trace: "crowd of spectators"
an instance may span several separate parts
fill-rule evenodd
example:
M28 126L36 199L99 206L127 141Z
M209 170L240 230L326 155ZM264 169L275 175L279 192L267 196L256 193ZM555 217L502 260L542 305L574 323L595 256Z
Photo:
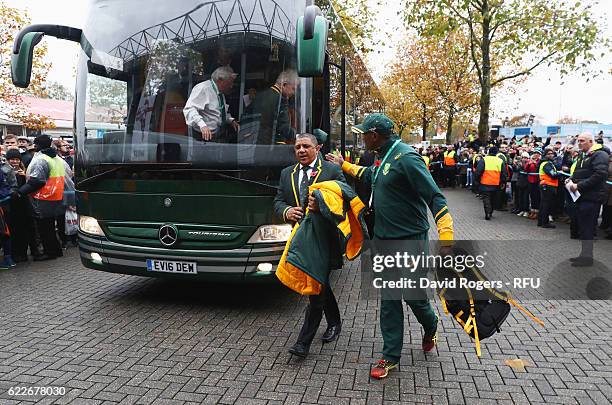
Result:
M35 211L32 204L32 198L28 195L21 195L17 192L27 183L30 174L28 170L37 153L35 146L32 141L25 137L19 137L9 133L2 139L0 165L0 236L4 255L0 263L0 271L15 267L19 263L27 262L31 256L33 261L51 260L64 255L62 251L70 245L76 246L76 209L74 205L74 186L72 182L73 171L73 153L71 145L65 139L54 139L51 146L66 163L64 194L64 198L62 202L61 215L57 215L53 220L54 235L62 250L50 254L44 251Z
M510 211L517 216L540 222L538 216L543 207L540 172L541 163L547 160L551 160L559 176L559 187L554 188L554 198L547 223L564 222L571 225L571 238L578 239L574 202L565 186L565 179L569 178L581 152L576 141L578 136L566 138L565 142L560 141L552 142L552 133L544 140L532 134L521 138L514 137L510 139L499 137L483 144L472 135L453 145L435 145L418 149L428 164L433 178L440 187L461 187L471 190L476 197L483 198L484 196L476 174L478 164L491 150L505 162L506 171L492 207L497 211ZM607 197L601 205L596 226L603 232L600 236L612 240L612 157L611 155L607 178ZM604 134L600 132L593 140L610 156L610 148L604 144ZM554 228L553 224L544 228Z

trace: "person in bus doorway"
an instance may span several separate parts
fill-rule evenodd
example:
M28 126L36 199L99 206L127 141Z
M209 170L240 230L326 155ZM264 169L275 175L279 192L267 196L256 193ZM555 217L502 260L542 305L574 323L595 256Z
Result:
M52 138L47 135L41 135L35 138L34 143L37 152L27 170L27 182L14 192L12 198L17 199L30 195L35 220L38 227L44 251L43 255L38 257L34 261L50 260L64 255L56 232L55 225L57 218L63 216L65 208L63 204L64 194L65 176L71 174L70 169L65 161L57 155L57 151L52 146Z
M256 143L261 145L280 144L284 144L291 143L295 137L296 132L291 123L291 117L289 105L289 100L295 95L299 82L299 78L296 72L292 70L285 70L279 74L274 85L258 94L253 103L253 114L260 117L258 137Z
M197 139L205 141L221 141L228 129L238 132L240 127L238 122L233 118L229 112L229 107L226 102L225 95L230 93L237 75L230 66L221 66L212 73L211 79L198 84L193 88L183 111L187 125L193 129Z
M380 165L374 165L368 168L347 162L340 156L327 154L326 159L332 161L341 167L343 172L362 181L372 184L372 195L370 205L374 208L375 216L373 241L380 247L396 242L411 248L418 247L418 253L427 255L429 223L428 218L428 209L433 215L441 242L440 255L445 256L451 253L454 232L452 219L445 198L429 173L421 156L410 146L403 143L393 132L394 122L384 114L377 113L366 116L362 124L353 127L353 131L361 133L366 149L376 151L381 160ZM423 327L422 349L426 352L433 350L437 343L438 319L425 291L417 287L394 299L385 299L389 292L385 290L381 291L380 325L384 343L382 357L371 370L370 377L378 379L386 378L389 372L399 365L402 350L404 333L404 300L411 309L417 320Z
M316 137L311 134L305 133L297 135L294 148L297 164L284 168L281 174L278 192L274 200L274 210L276 215L286 223L294 224L303 220L308 203L308 187L313 184L324 181L335 180L346 183L346 179L338 167L324 160L319 153L321 148ZM323 343L333 342L341 332L341 320L338 305L329 283L324 286L320 295L310 295L304 322L296 343L288 350L291 354L301 357L306 357L324 314L327 322L327 328L322 337Z

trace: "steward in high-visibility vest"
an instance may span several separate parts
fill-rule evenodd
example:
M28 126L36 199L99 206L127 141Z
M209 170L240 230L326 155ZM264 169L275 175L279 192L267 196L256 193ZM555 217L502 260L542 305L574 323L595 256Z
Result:
M422 154L422 157L425 163L428 172L430 169L430 159L428 155L426 154Z
M553 161L555 157L555 153L553 149L547 148L545 154L540 162L538 171L540 180L540 208L538 214L538 226L545 228L555 228L555 226L550 224L549 216L551 215L556 196L557 188L559 184L558 177L558 173Z
M480 190L483 197L483 203L485 214L485 219L487 220L491 219L493 211L492 201L496 201L497 195L500 191L500 185L505 183L507 180L507 172L506 165L502 159L496 156L498 152L496 147L491 147L489 150L489 155L480 160L478 163L475 175L480 185Z
M455 151L451 149L444 152L444 165L449 167L453 166L453 167L457 165L456 157L456 153ZM453 147L448 147L451 148Z
M454 188L455 186L457 170L457 157L456 153L453 149L453 145L448 145L448 150L444 152L443 156L444 172L444 180L445 186Z
M557 170L552 161L543 159L540 163L539 169L538 173L540 178L540 187L545 185L553 187L558 187L559 183ZM548 157L548 151L546 155Z
M66 162L58 156L56 150L51 147L52 139L47 135L42 135L35 138L34 143L37 152L28 167L26 175L26 183L15 192L16 197L30 195L33 211L33 215L37 223L45 253L37 260L53 259L63 255L61 247L57 238L55 227L56 219L61 222L65 212L65 208L63 204L65 183L65 177L71 175L71 170Z

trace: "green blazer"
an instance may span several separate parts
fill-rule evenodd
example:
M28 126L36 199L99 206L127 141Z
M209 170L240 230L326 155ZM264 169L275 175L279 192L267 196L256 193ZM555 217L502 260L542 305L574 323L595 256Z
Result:
M299 197L299 178L300 164L298 163L282 170L277 194L274 200L274 207L275 215L284 222L290 223L286 217L286 213L290 208L300 206ZM325 161L319 153L315 166L317 173L311 181L310 184L331 180L336 180L347 183L340 167L332 163Z

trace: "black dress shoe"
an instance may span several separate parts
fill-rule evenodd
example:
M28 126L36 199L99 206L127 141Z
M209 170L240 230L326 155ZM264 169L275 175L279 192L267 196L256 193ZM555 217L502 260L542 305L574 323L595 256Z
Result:
M593 266L594 262L595 261L591 258L585 257L580 257L582 258L578 258L578 260L573 261L571 265L573 267L589 267Z
M298 342L288 350L289 352L290 353L299 357L304 358L308 355L309 351L309 347L304 344Z
M556 227L555 225L549 224L546 224L542 225L542 228L549 229L555 229Z
M325 343L329 343L335 340L339 335L341 331L341 324L337 324L337 325L328 326L328 327L322 337L322 341Z

